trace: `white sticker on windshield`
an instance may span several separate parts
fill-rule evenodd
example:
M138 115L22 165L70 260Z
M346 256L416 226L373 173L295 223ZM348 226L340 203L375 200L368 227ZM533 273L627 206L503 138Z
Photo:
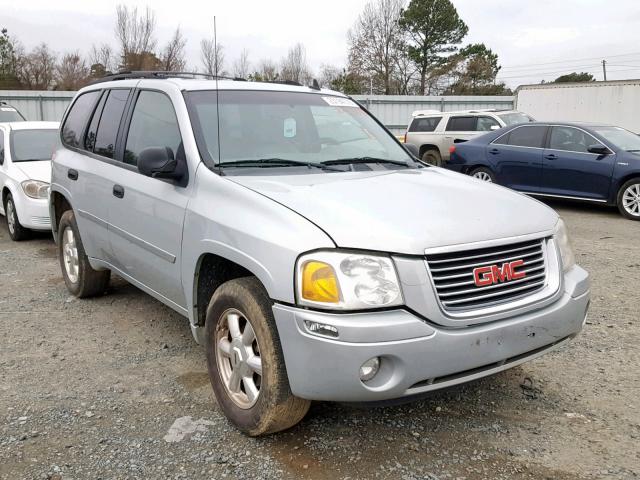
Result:
M292 138L296 136L296 120L293 118L286 118L283 123L284 129L283 134L285 138Z
M336 107L353 107L358 108L358 104L351 100L347 98L340 97L334 96L329 96L325 97L322 97L323 99L328 105Z
M9 112L14 112L16 111L15 108L7 107L0 107L1 112L2 111Z

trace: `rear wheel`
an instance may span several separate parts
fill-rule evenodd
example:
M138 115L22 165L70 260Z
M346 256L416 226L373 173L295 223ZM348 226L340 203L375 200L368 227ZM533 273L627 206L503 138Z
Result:
M79 298L94 296L104 292L108 285L110 277L110 270L97 271L92 268L84 249L73 211L68 209L61 217L58 227L58 242L59 258L65 283L70 293Z
M207 358L210 380L219 405L226 416L240 430L251 436L257 436L277 432L291 427L299 422L306 414L310 405L309 401L295 397L291 392L269 297L260 282L253 276L231 280L225 283L216 290L210 301L206 317Z
M478 179L479 180L491 183L495 183L495 177L492 171L485 167L479 167L470 172L470 176Z
M442 158L440 152L436 149L427 149L422 156L422 160L427 163L434 166L441 167L442 165Z
M14 201L10 192L5 199L4 206L5 216L9 233L12 240L19 241L29 238L30 234L30 230L22 226L18 218L17 212Z
M619 190L617 198L617 205L620 212L626 218L637 221L640 220L640 178L635 178L625 183Z

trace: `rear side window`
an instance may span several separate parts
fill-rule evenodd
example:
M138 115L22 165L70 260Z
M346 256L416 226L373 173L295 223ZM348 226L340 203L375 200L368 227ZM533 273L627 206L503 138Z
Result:
M476 117L470 116L466 117L451 117L447 125L446 131L454 131L458 132L467 131L476 131Z
M97 100L101 92L97 90L82 94L76 100L72 106L65 120L62 130L62 138L64 144L71 147L82 148L82 138L86 124L92 113Z
M425 118L415 118L412 123L409 129L410 132L434 132L443 117L427 117Z
M109 92L100 119L94 146L94 153L110 158L114 158L116 139L122 117L130 90L128 89L114 89Z
M503 144L514 146L527 147L542 148L544 145L544 141L547 129L547 126L528 126L514 129L510 133L494 143Z
M477 117L477 126L476 131L491 131L493 126L493 129L500 128L500 124L494 119L490 117Z
M131 121L126 143L124 162L131 165L137 165L138 158L141 151L150 147L169 147L176 157L182 142L176 115L170 99L162 93L150 91L142 91L137 99Z

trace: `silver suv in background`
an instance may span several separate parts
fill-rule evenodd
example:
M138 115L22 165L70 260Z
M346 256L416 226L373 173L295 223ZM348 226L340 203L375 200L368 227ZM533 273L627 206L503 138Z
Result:
M456 141L466 141L480 134L499 129L506 126L535 121L531 117L521 112L510 110L490 110L447 112L443 112L432 110L413 111L412 120L407 129L404 140L405 144L411 144L418 148L420 158L427 163L437 166L442 166L450 157L450 150Z
M338 92L285 84L193 79L164 72L119 75L80 90L61 122L62 146L54 156L51 189L51 216L64 280L70 292L80 298L104 293L112 271L188 318L195 339L205 347L211 383L221 409L238 428L252 436L284 430L302 420L312 400L364 402L409 398L499 372L541 355L573 338L582 329L589 304L589 274L576 265L564 224L553 210L534 200L501 187L420 163L361 106ZM416 213L415 205L428 207L430 214Z

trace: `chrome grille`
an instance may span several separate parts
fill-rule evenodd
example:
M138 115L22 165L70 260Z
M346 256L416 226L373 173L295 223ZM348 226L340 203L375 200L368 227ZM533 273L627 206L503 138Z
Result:
M547 271L544 244L544 238L515 244L459 252L427 255L426 259L438 298L445 310L473 310L497 304L509 302L529 295L543 289L546 283ZM474 269L496 265L501 266L506 263L518 260L525 262L516 271L527 273L524 278L494 283L487 286L475 286Z

